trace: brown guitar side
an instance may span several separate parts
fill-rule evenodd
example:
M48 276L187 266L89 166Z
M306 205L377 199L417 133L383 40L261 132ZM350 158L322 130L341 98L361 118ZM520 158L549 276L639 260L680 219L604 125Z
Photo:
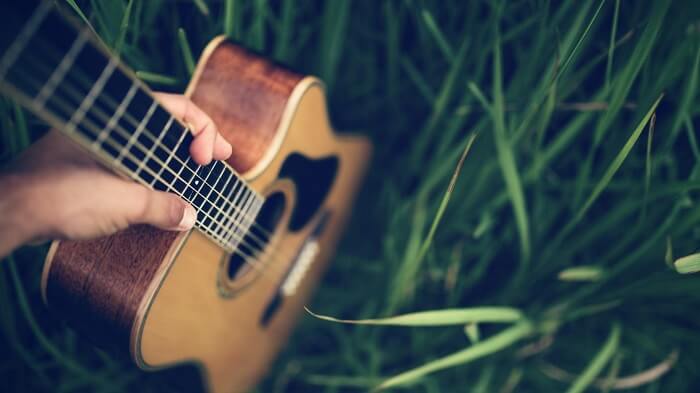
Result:
M278 288L296 253L321 218L317 214L300 230L278 233L276 246L283 253L251 285L233 295L222 296L220 282L228 255L197 230L187 234L170 233L143 226L133 228L110 237L93 241L54 243L45 265L42 287L48 306L66 316L71 324L100 343L129 349L136 363L144 369L156 369L186 362L200 364L209 391L217 393L246 391L258 381L291 331L295 320L333 252L370 154L369 142L359 137L335 136L327 117L323 88L316 79L295 74L220 38L210 43L202 57L187 93L212 118L235 149L229 164L243 174L253 188L264 194L274 190L283 192L289 199L282 221L288 220L296 191L291 181L277 178L285 159L294 152L312 158L337 156L339 163L334 183L323 203L323 210L332 212L319 241L322 247L295 294L287 298L268 324L260 325L260 316Z

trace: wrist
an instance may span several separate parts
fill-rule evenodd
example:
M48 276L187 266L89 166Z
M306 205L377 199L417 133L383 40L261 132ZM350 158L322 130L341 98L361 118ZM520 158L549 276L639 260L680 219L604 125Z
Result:
M33 225L35 220L31 219L30 208L31 210L31 199L30 191L23 180L22 177L11 173L0 173L0 190L3 192L0 195L0 257L10 253L14 249L29 241L39 235Z

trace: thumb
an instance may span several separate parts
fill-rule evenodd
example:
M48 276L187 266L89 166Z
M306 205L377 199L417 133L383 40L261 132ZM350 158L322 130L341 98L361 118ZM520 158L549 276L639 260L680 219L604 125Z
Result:
M149 224L165 230L172 230L183 231L191 229L195 223L197 214L195 209L189 204L176 195L166 192L147 190L143 207L133 218L132 223Z

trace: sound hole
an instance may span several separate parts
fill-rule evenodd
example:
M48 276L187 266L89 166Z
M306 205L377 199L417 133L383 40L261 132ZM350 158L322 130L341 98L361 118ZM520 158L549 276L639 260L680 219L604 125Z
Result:
M305 226L321 206L332 186L337 173L339 162L338 157L332 156L316 159L311 159L297 153L292 153L285 161L280 169L279 178L291 178L296 186L297 197L289 225L289 230L294 232L299 230Z
M262 268L262 266L252 266L252 264L260 264L257 260L258 256L262 253L269 241L269 238L277 225L283 213L286 201L282 192L276 192L268 195L254 223L239 245L238 250L231 255L227 271L228 278L231 280L239 279L247 273L258 268Z

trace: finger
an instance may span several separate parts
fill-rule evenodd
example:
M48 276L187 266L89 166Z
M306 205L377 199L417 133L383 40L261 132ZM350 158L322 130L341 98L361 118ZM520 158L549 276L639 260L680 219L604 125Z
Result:
M232 152L232 147L224 138L220 133L216 133L216 139L214 145L213 158L216 160L226 160L231 156Z
M194 226L196 219L196 211L193 207L177 196L169 193L151 190L145 188L138 185L133 185L141 189L139 197L140 201L136 202L131 207L129 222L132 224L149 224L165 230L173 230L182 231L190 229Z
M210 163L212 159L226 159L230 155L232 150L231 146L224 138L220 136L216 126L209 116L188 98L182 95L163 93L154 93L156 97L163 105L167 109L174 115L182 120L188 127L195 137L190 147L190 153L195 161L202 165L206 165Z

